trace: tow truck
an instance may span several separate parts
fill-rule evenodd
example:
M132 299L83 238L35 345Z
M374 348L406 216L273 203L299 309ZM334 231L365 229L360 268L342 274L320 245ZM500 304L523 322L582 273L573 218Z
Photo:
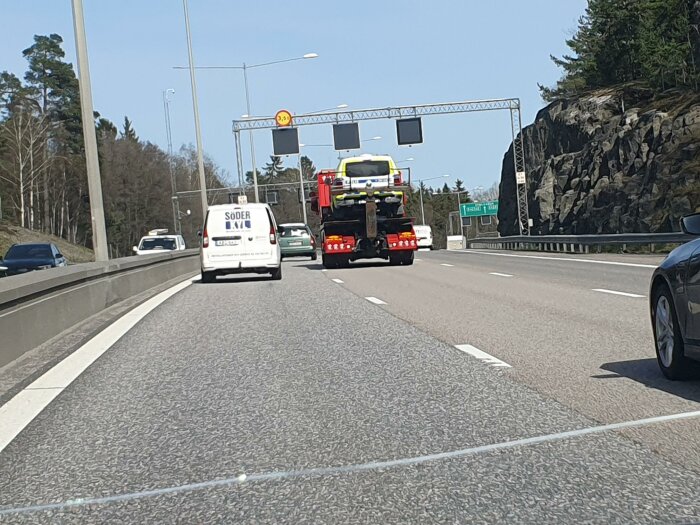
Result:
M317 175L317 192L311 192L311 210L320 215L321 223L320 235L323 267L328 268L347 267L351 261L373 258L388 259L391 265L412 265L417 247L417 240L413 227L413 218L407 216L405 211L410 185L410 173L406 180L389 155L365 155L343 158L335 170L320 170Z

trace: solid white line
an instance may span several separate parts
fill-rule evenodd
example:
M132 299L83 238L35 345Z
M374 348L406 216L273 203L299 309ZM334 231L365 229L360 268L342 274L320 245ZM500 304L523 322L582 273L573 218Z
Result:
M446 263L442 263L439 265L443 266L448 267L453 267L454 265Z
M460 253L468 254L487 255L506 257L523 258L549 260L559 261L580 262L596 264L625 266L629 267L650 268L655 269L657 265L652 265L637 263L631 263L612 261L606 261L590 259L554 257L527 255L511 254L488 252L473 251L469 250L465 250Z
M491 275L503 277L513 277L513 275L512 274L508 274L495 272L490 272L489 274Z
M593 291L610 294L623 296L635 298L641 298L646 297L643 295L619 291L604 289L592 289Z
M342 284L345 282L343 281L342 280L337 278L332 278L334 279L330 279L334 282L338 284Z
M420 456L329 467L321 467L287 471L277 471L253 474L240 474L234 477L153 489L137 492L92 498L82 498L60 502L21 507L8 507L0 509L0 516L26 514L54 510L63 510L83 506L115 503L165 495L190 492L215 488L239 485L250 482L271 481L327 476L408 466L449 459L478 455L496 451L571 439L608 432L700 417L700 411L693 411L578 429L569 431L531 437Z
M6 403L0 407L0 452L37 416L37 415L97 359L150 312L173 295L192 284L192 277L149 299L114 322L70 355L57 364Z
M387 303L375 297L365 297L365 299L374 304L381 305L386 305Z
M326 272L329 270L325 269L321 269L322 272Z
M511 368L511 366L503 361L471 345L466 344L462 345L455 345L455 348L476 358L485 362L491 366L501 367L506 368Z

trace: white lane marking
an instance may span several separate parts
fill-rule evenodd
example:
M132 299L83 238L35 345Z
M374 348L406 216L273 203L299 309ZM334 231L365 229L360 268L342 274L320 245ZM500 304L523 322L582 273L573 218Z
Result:
M442 263L439 265L443 266L448 267L453 267L454 265L446 263Z
M415 258L414 256L414 262L418 261L418 262L423 260L419 258Z
M596 264L625 266L630 267L648 268L655 269L657 265L652 265L637 263L630 263L614 261L606 261L589 259L554 257L528 255L508 254L502 253L484 252L465 250L460 253L468 254L487 255L506 257L524 258L535 259L561 261L580 262Z
M489 274L491 275L503 277L513 277L513 275L512 274L508 274L496 272L490 272Z
M334 279L330 279L334 282L338 284L343 284L344 282L343 280L336 278L332 278Z
M329 270L325 269L321 269L322 272L326 272Z
M682 420L700 418L700 410L583 428L574 430L531 437L420 456L381 461L374 461L366 463L262 473L240 474L234 477L153 489L143 491L92 498L82 498L55 503L0 509L0 516L15 515L66 509L91 505L100 505L172 494L184 493L221 487L233 486L251 482L272 481L329 476L415 465L431 462L490 453L499 450L504 450L559 441L631 428L636 428Z
M370 297L372 296L368 297L365 297L365 299L374 304L381 305L386 305L387 303L375 297Z
M57 364L6 403L0 407L0 452L4 449L33 419L98 358L149 313L173 295L192 284L192 277L158 294L132 310L110 325L70 355Z
M643 295L619 291L604 289L592 289L593 291L610 294L623 296L628 297L637 298L641 298L646 297Z
M455 345L455 348L476 358L490 365L491 366L507 368L511 368L511 366L503 361L471 345L465 344L463 345Z

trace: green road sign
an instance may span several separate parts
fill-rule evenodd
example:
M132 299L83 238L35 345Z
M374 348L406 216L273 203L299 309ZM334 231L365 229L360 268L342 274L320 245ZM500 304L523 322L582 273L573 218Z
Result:
M460 205L460 213L461 217L475 217L493 215L497 215L498 211L498 201L484 201L486 202L474 203L464 203Z

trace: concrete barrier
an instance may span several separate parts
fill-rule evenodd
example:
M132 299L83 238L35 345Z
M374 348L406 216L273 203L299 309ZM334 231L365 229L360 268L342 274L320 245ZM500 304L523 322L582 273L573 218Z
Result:
M117 259L102 263L88 263L36 272L0 279L0 368L76 324L112 305L177 277L196 273L199 269L198 249L161 254Z

